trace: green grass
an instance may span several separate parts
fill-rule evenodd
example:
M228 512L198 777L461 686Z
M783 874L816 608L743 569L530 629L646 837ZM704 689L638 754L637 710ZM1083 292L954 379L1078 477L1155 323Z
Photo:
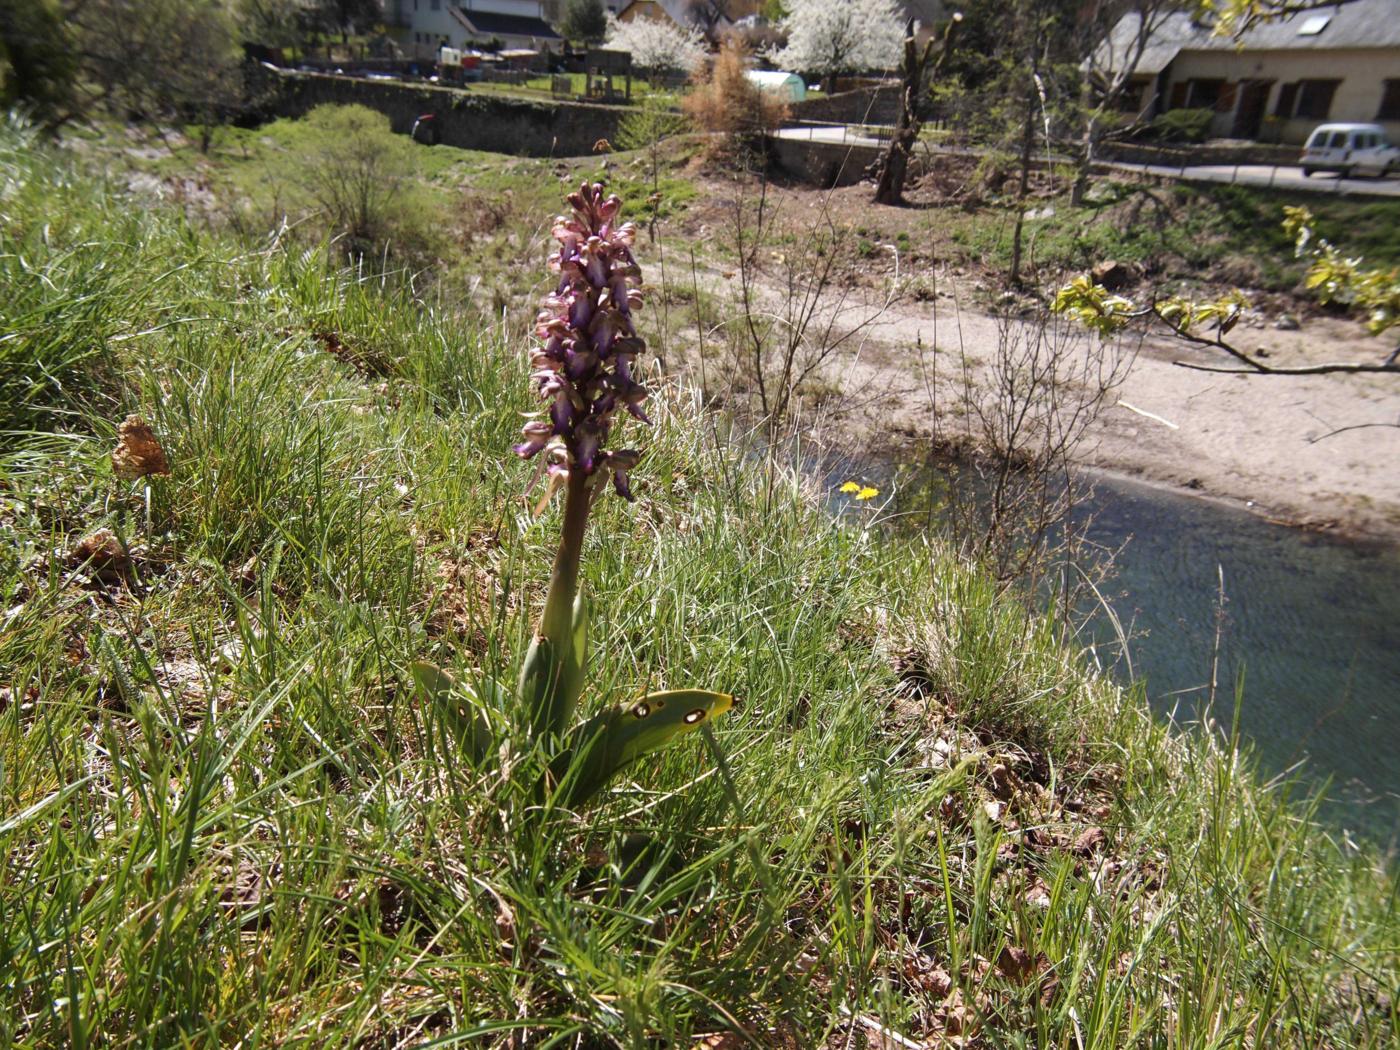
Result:
M640 223L649 217L651 206L641 204L655 192L660 194L655 209L659 220L680 216L701 193L682 167L692 148L686 142L666 142L655 187L642 150L568 161L521 158L444 146L409 148L403 196L390 207L392 237L375 268L410 269L419 291L455 300L464 296L494 303L493 313L545 279L543 241L567 187L584 178L602 177L634 203L632 214ZM94 163L135 181L149 194L152 181L177 202L191 200L190 210L206 222L249 239L265 238L280 229L279 240L311 248L334 234L309 191L300 163L319 145L303 121L280 119L254 128L222 128L208 155L201 155L187 138L135 140L122 127L98 126L80 145Z
M489 92L538 99L553 99L552 77L547 74L530 78L519 85L493 81L474 81L467 84L465 89L471 92ZM685 89L653 88L644 76L633 76L629 105L638 105L644 99L650 96L658 97L677 107ZM583 99L587 90L586 75L582 73L568 73L571 83L569 100ZM626 91L625 78L614 77L614 89L619 92Z
M662 753L585 815L532 810L529 771L476 773L445 749L406 672L416 658L508 676L527 639L558 525L556 508L533 520L522 497L533 471L508 453L527 398L524 331L531 313L438 308L389 283L326 269L324 251L248 244L132 201L11 130L0 139L0 385L25 394L6 408L0 473L0 927L0 1044L19 1046L679 1046L703 1033L742 1032L757 1046L877 1045L876 1023L920 1041L957 1027L989 1047L1390 1047L1397 1033L1396 880L1371 849L1342 847L1221 735L1172 733L1066 647L1060 633L938 547L861 527L870 509L829 515L807 482L734 442L681 391L660 394L633 505L600 503L584 559L597 630L590 708L649 687L703 684L743 698L712 736ZM107 464L116 420L140 411L166 446L173 474L129 483ZM77 539L104 526L121 539L128 565L82 565L67 554ZM40 362L63 381L18 383Z
M1320 234L1376 265L1400 266L1400 201L1342 199L1226 185L1174 185L1143 190L1129 183L1101 180L1096 202L1084 208L1072 207L1067 194L1031 203L1036 211L1052 206L1055 214L1028 222L1024 234L1029 259L1046 274L1081 271L1109 258L1139 266L1151 282L1204 282L1286 292L1298 285L1307 266L1293 257L1293 246L1282 230L1283 207L1303 203L1316 214ZM1003 270L1010 265L1015 212L994 204L963 213L939 212L934 235L950 240L953 256L967 262L983 262Z

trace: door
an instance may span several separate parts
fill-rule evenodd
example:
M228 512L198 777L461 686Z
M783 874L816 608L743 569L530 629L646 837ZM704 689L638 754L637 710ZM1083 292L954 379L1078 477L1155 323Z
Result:
M1257 139L1266 111L1269 95L1274 82L1270 80L1250 80L1241 82L1238 93L1238 101L1230 137L1242 139Z

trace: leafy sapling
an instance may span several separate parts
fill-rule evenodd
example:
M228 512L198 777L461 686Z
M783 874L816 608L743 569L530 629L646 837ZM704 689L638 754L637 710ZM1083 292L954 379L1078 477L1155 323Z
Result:
M563 524L543 611L522 665L513 695L489 680L486 688L513 707L516 733L526 751L540 745L549 757L548 785L556 803L575 807L591 799L610 779L636 759L694 731L731 707L731 695L696 688L652 693L571 727L586 678L589 611L579 582L580 560L589 512L610 481L618 495L631 501L629 473L641 457L640 450L607 448L619 408L645 423L646 388L633 376L633 365L646 346L633 327L632 311L642 303L640 270L630 250L637 232L633 223L616 223L622 202L595 182L568 196L573 214L557 218L552 231L558 246L549 263L559 275L558 288L543 301L530 354L533 381L548 407L546 417L527 421L515 453L526 458L541 457L549 493L564 489ZM493 736L484 713L491 708L437 667L420 663L412 669L421 693L432 701L454 742L473 763L484 761Z

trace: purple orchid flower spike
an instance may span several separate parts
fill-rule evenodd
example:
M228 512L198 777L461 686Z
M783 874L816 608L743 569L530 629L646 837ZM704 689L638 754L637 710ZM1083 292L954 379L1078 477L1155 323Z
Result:
M573 214L557 218L552 232L559 245L549 262L560 278L556 289L542 300L529 360L538 395L549 405L546 414L526 422L516 453L528 459L544 452L551 481L540 510L559 487L566 489L562 530L539 627L522 667L518 691L529 714L532 737L563 733L582 689L586 658L587 604L579 590L579 565L589 510L610 476L617 494L631 501L630 474L642 454L638 449L610 450L607 445L618 408L645 422L646 390L633 375L634 361L646 347L633 326L632 311L641 304L640 271L631 251L636 232L634 224L614 224L622 203L596 184L585 184L567 198Z
M573 718L586 682L590 609L581 588L580 561L590 509L610 477L617 494L631 501L630 474L643 454L638 449L608 449L614 417L620 407L644 423L647 391L632 372L645 345L633 326L632 313L641 303L640 272L631 251L636 228L631 224L614 225L622 203L599 184L584 185L568 198L573 215L558 218L552 232L559 245L550 262L559 275L558 288L543 300L529 356L532 380L547 409L527 421L515 453L528 459L544 454L550 481L540 510L558 488L565 488L563 519L543 608L519 669L510 742L525 756L540 754L547 760L526 813L545 814L554 805L577 807L598 793L623 767L701 727L731 708L731 695L703 689L663 690L602 711L576 726ZM475 765L489 758L494 734L484 719L464 720L448 674L429 664L416 664L414 674L422 693L442 703L447 722ZM497 685L493 697L509 700L508 691Z
M543 300L536 327L537 345L531 349L530 360L539 395L550 404L548 422L533 420L524 426L524 440L514 448L524 458L551 449L551 473L574 479L592 492L611 474L616 492L631 501L628 474L642 454L636 450L610 451L606 448L616 410L620 407L642 422L649 422L642 406L649 392L632 375L633 362L646 346L634 329L631 312L642 303L640 270L631 251L637 232L633 223L614 224L622 204L616 196L605 196L602 184L585 184L567 198L573 215L558 217L552 231L560 246L550 258L550 267L561 275L557 289Z

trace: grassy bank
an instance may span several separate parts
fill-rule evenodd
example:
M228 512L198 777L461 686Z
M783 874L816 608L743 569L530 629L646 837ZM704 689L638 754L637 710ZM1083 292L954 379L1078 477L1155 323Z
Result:
M608 1046L877 1045L887 1037L988 1047L1388 1046L1398 1030L1395 877L1366 849L1342 848L1219 734L1172 734L1065 646L1052 625L999 598L979 574L926 543L886 540L855 504L833 519L799 477L749 456L679 390L660 397L632 505L601 503L584 560L597 634L592 706L654 686L707 685L743 699L713 733L642 765L587 814L537 813L511 776L476 774L441 745L406 671L420 657L508 678L530 630L558 526L556 507L533 519L523 498L533 470L508 453L526 408L524 315L429 307L391 281L327 271L324 251L245 243L134 202L12 132L0 141L0 597L0 990L0 1044L24 1046ZM117 422L139 411L165 446L171 475L123 482L109 465Z
M1179 183L1153 187L1105 179L1097 184L1095 198L1088 208L1073 208L1066 194L1047 203L1053 213L1028 227L1036 262L1051 271L1084 270L1110 258L1136 266L1152 281L1203 281L1274 292L1291 291L1298 285L1307 266L1294 258L1293 244L1281 226L1285 206L1306 205L1317 214L1319 234L1380 266L1400 264L1400 202L1385 199L1357 200L1235 186ZM989 213L955 239L962 246L1002 268L1010 267L1013 214L997 224ZM1037 205L1043 215L1047 201Z

